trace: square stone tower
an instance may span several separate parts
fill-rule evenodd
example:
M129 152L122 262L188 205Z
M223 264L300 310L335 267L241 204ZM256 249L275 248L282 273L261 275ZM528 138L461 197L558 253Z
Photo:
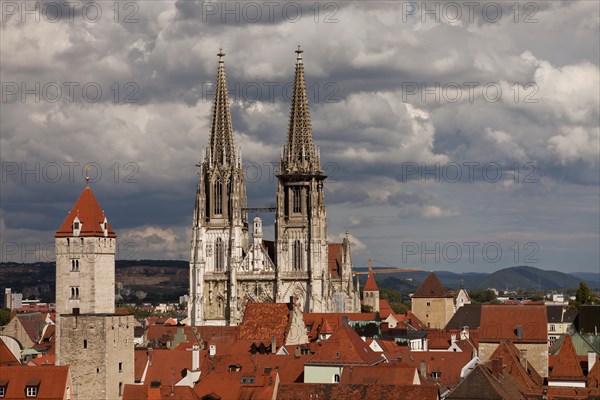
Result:
M57 365L70 365L74 399L121 399L125 384L134 384L134 372L133 315L115 315L115 264L116 236L90 188L88 184L55 235L56 259L56 293L57 339L56 347Z

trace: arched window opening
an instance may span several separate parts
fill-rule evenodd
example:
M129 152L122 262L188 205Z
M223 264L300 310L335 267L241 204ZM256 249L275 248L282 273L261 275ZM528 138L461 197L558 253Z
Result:
M222 183L219 178L217 178L214 183L213 188L213 214L216 215L222 215L222 208L223 204L222 193Z
M221 238L217 238L216 242L215 243L215 270L221 272L224 270L224 245Z
M292 253L293 256L292 263L293 270L301 270L303 269L302 262L302 245L300 241L301 240L295 240L293 244Z

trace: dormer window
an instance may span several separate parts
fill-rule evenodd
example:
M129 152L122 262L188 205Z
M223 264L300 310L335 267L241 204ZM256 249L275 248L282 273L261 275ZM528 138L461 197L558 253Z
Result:
M39 380L34 380L36 381L31 381L27 383L26 387L25 394L27 398L36 398L38 394L38 390L40 382Z
M2 385L0 385L0 398L2 398L6 396L6 386L8 385L4 384Z
M81 230L82 224L78 217L75 217L72 227L73 229L73 235L75 236L79 236Z

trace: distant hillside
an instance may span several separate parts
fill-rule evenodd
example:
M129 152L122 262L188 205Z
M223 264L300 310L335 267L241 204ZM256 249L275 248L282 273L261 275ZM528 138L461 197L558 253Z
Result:
M520 266L503 269L495 272L480 280L477 287L480 288L490 288L515 290L516 289L535 289L539 288L547 290L558 290L578 287L580 283L581 279L566 273L555 271L542 270L538 268L527 266Z
M438 277L448 289L459 289L462 285L468 290L476 289L495 288L500 290L509 289L529 289L556 290L577 288L583 279L592 289L599 289L599 274L587 273L580 273L568 274L556 271L550 271L528 266L518 266L500 270L491 274L485 273L456 273L448 271L434 271ZM422 271L418 272L375 274L379 286L393 289L403 292L413 292L426 277L429 271ZM361 286L365 283L367 275L360 275ZM367 271L362 268L356 270Z

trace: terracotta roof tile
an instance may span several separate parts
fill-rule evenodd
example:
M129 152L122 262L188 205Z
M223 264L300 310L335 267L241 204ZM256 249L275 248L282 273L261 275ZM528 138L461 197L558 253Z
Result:
M344 365L348 364L361 365L374 365L384 360L381 356L370 348L368 346L353 329L344 324L340 324L332 335L322 343L322 345L309 360L308 364L323 364Z
M3 340L0 340L0 364L3 365L20 365L19 361L9 349L7 345L5 344Z
M447 290L439 279L434 272L430 272L422 283L412 296L414 298L441 298L452 297L451 293Z
M270 343L272 337L275 335L276 343L283 344L290 324L290 312L287 304L283 303L248 303L246 307L243 320L239 328L238 338L244 340L249 340L262 341L266 343Z
M251 372L250 371L236 371L211 372L202 378L199 383L195 385L193 390L199 399L211 394L219 396L222 399L238 399L242 400L251 399L272 399L278 382L277 371L272 370L267 373L261 371Z
M123 400L199 400L200 398L194 393L192 388L185 386L173 386L167 385L156 388L143 385L131 385L129 384L124 386Z
M40 340L42 336L43 330L46 324L45 317L42 313L38 312L22 314L17 314L15 317L19 320L27 334L34 343L36 343Z
M579 361L572 342L570 335L566 334L556 360L554 367L549 375L549 380L560 380L558 381L566 380L573 381L571 380L585 381L585 377L580 366Z
M69 366L48 366L38 367L16 366L0 366L0 380L7 382L5 398L10 399L19 399L23 398L28 383L32 381L39 381L38 392L37 399L64 399L69 380Z
M502 360L503 373L511 375L524 389L530 391L539 389L543 383L543 379L531 364L527 360L527 369L522 365L520 359L520 352L512 342L504 340L499 345L490 357L491 359L498 358Z
M144 382L145 385L149 385L153 381L160 381L163 385L167 384L170 385L173 377L174 383L176 383L184 377L187 370L192 370L192 352L187 350L180 350L154 349L152 352L152 362L148 364L148 368Z
M105 217L104 213L94 195L90 187L86 186L81 195L69 213L61 226L55 234L55 237L68 237L73 236L73 222L77 216L82 224L79 237L105 237L104 232L101 225L104 221ZM106 237L116 237L116 233L112 229L107 221L107 233Z
M345 399L378 400L387 399L410 400L418 399L421 400L438 400L438 391L437 387L429 385L377 385L337 384L283 384L279 387L277 399L282 400L330 399Z
M597 360L594 366L593 367L588 373L586 384L587 387L594 388L600 388L600 360Z
M341 272L342 254L342 243L328 243L328 267L330 274L334 277L339 277Z
M479 342L499 342L504 339L510 340L514 343L547 343L547 318L545 305L520 305L482 305L481 312L480 337ZM519 326L520 328L520 338L519 335Z
M517 384L511 375L500 373L497 377L493 375L490 361L482 364L477 365L458 385L446 399L450 400L455 399L495 399L510 400L523 398L522 394Z

